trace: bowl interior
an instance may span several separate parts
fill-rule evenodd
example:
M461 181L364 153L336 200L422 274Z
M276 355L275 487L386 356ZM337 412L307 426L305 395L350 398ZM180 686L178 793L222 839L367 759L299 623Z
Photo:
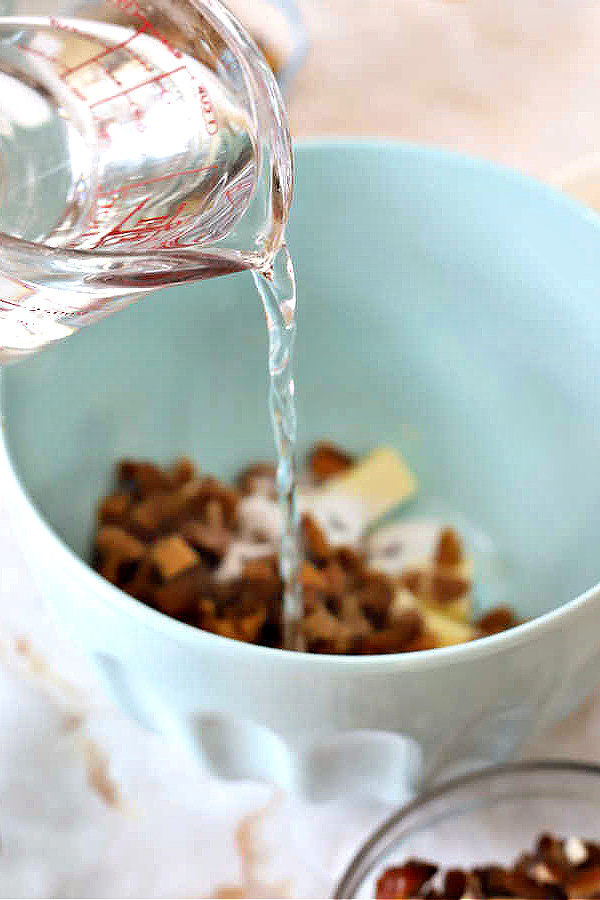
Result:
M413 511L440 509L460 522L462 517L492 540L496 569L510 588L507 598L526 617L550 610L598 581L600 417L600 232L592 218L559 194L519 176L435 150L401 145L334 143L300 145L296 151L296 197L288 235L298 277L299 321L297 390L301 450L325 435L360 452L390 442L405 456L419 478L422 493ZM110 486L113 462L125 454L167 461L184 452L193 455L204 470L230 476L241 463L274 455L266 402L266 328L249 273L161 291L71 339L2 372L2 408L8 453L27 493L45 519L76 553L87 559L96 501ZM499 599L483 585L478 599L482 606Z

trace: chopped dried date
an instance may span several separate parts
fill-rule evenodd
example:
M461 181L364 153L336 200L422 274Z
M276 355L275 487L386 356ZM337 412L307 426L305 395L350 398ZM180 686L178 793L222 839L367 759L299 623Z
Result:
M324 573L319 570L310 562L304 562L301 567L299 576L301 584L303 588L315 590L324 594L328 592L330 585Z
M479 630L486 635L492 635L516 626L520 623L513 611L507 607L500 606L491 610L479 619L476 624Z
M309 468L315 480L319 482L340 474L348 469L354 463L354 458L345 451L333 444L328 442L321 442L315 446L309 455L308 460Z
M131 508L128 523L129 530L143 540L151 540L157 537L162 532L165 519L165 509L162 494L155 494L134 504Z
M145 550L144 544L134 536L128 533L123 529L115 525L105 525L98 530L96 537L96 547L101 556L111 554L120 560L137 561L143 557Z
M363 576L359 596L360 606L367 620L376 628L383 628L388 623L390 607L394 599L394 585L392 580L383 574L375 573L368 573Z
M275 499L276 495L276 466L272 463L257 462L247 467L240 472L237 478L236 483L240 493L244 496L256 494Z
M462 543L457 533L451 528L444 528L439 536L434 554L434 564L441 566L456 566L463 562L464 558Z
M390 900L417 897L424 885L431 880L437 871L437 867L431 864L417 860L409 860L405 865L388 869L377 881L376 892L376 900Z
M131 497L129 493L123 492L118 492L107 496L100 504L98 508L98 521L102 524L116 524L120 525L124 523L131 503Z
M466 890L467 884L467 876L465 872L459 869L450 869L445 873L444 880L443 895L451 900L460 900L463 896Z
M377 881L376 898L438 897L442 900L480 900L505 897L538 900L580 900L600 897L600 863L593 861L596 855L600 856L600 845L573 838L563 841L549 834L542 834L538 840L534 852L521 854L513 866L488 865L468 871L456 868L445 871L442 889L436 889L429 884L431 875L420 884L418 879L410 880L416 870L414 861L386 870ZM429 866L433 874L438 870L433 864L421 863Z
M255 463L239 473L236 490L211 476L199 475L192 460L183 457L167 468L145 460L124 459L118 467L119 487L98 506L98 527L94 548L94 566L106 578L135 597L176 618L226 636L280 647L283 588L275 549L280 539L281 525L275 499L276 467L271 463ZM307 623L306 650L327 653L381 653L418 651L438 646L440 638L429 619L431 605L465 601L464 616L468 611L469 578L460 536L449 527L440 532L429 562L391 578L367 567L357 533L349 545L333 545L314 517L306 513L301 520L305 560L299 572L303 598L303 625ZM320 482L341 473L354 463L350 454L324 441L310 455L313 479ZM494 610L480 621L479 633L489 633L517 623L510 610ZM543 872L554 869L538 855L528 868L521 868L522 875L544 883ZM405 607L396 602L401 586L410 590L411 603ZM583 859L581 846L574 846L574 858ZM600 854L585 860L600 863ZM448 615L463 615L461 608ZM263 544L256 543L259 531Z
M592 864L578 867L568 874L565 880L565 888L567 897L571 900L579 900L579 898L592 898L600 895L600 865L596 864Z
M301 522L301 531L304 544L304 549L309 560L319 565L324 565L329 559L331 555L331 549L324 533L313 517L308 514L303 514Z
M378 630L374 630L363 639L361 647L361 653L386 653L403 652L407 644L416 640L422 632L423 622L421 614L416 610L406 612L403 616L396 619L393 624Z
M118 473L121 483L132 485L134 493L141 498L147 497L154 493L167 490L171 487L171 479L159 466L151 462L143 461L136 461L125 459L119 464Z
M190 481L196 477L196 466L192 460L186 457L182 457L175 462L172 468L170 478L172 485L176 488Z
M181 536L194 548L198 551L204 562L212 567L218 565L226 554L231 542L231 532L224 528L222 524L212 526L196 520L191 520L181 527Z
M202 586L200 577L201 570L194 570L178 576L155 588L152 594L152 604L162 612L173 617L187 619L191 616L196 604L197 595Z
M179 575L198 564L200 559L198 553L179 535L175 534L158 540L150 547L149 558L160 581L166 581Z

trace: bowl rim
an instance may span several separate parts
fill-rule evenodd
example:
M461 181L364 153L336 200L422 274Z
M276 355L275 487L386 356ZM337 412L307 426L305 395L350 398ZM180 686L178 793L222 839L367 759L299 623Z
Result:
M390 815L358 848L337 884L331 900L340 900L355 896L355 890L367 874L403 835L396 835L386 844L382 846L381 850L373 860L368 859L379 843L383 841L388 833L402 824L403 820L439 798L465 787L487 782L499 776L515 776L551 773L551 778L555 775L591 775L600 778L600 764L564 758L534 759L485 767L470 773L447 780L425 791Z
M79 582L89 598L93 597L137 620L151 630L193 647L210 644L226 655L261 657L268 663L280 662L301 667L318 665L327 672L356 668L363 669L419 671L421 667L445 666L509 651L548 631L559 627L562 619L596 597L600 598L600 581L576 597L565 601L550 611L503 632L465 643L422 651L373 655L320 654L292 651L252 644L214 634L175 619L137 600L103 578L59 536L38 510L18 475L9 450L5 426L3 373L0 366L0 470L5 469L4 487L13 494L14 503L21 506L41 530L56 558L74 581ZM450 165L510 182L537 194L585 222L600 236L600 216L570 197L538 179L514 169L448 148L388 138L314 136L294 141L294 150L308 155L341 150L355 152L373 151L423 157L435 164Z

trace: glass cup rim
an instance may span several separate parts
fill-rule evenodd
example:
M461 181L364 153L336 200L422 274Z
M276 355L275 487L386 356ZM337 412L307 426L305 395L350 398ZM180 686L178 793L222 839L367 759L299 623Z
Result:
M563 758L536 759L495 765L479 769L473 772L446 780L429 789L425 790L386 819L359 847L336 885L332 898L338 900L355 896L355 889L362 881L365 875L403 834L397 834L376 853L377 849L391 831L402 825L404 820L446 794L500 777L504 777L550 773L600 777L600 764Z

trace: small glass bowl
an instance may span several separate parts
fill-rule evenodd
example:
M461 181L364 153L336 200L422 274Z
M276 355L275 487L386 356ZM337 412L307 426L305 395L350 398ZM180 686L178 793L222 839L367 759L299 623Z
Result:
M539 834L548 831L562 837L574 836L600 841L600 766L564 761L521 762L487 769L476 774L456 779L426 793L402 809L377 830L356 854L338 885L334 898L374 898L376 880L390 866L399 864L411 857L425 859L443 868L465 868L492 863L512 864L522 852L532 849Z

